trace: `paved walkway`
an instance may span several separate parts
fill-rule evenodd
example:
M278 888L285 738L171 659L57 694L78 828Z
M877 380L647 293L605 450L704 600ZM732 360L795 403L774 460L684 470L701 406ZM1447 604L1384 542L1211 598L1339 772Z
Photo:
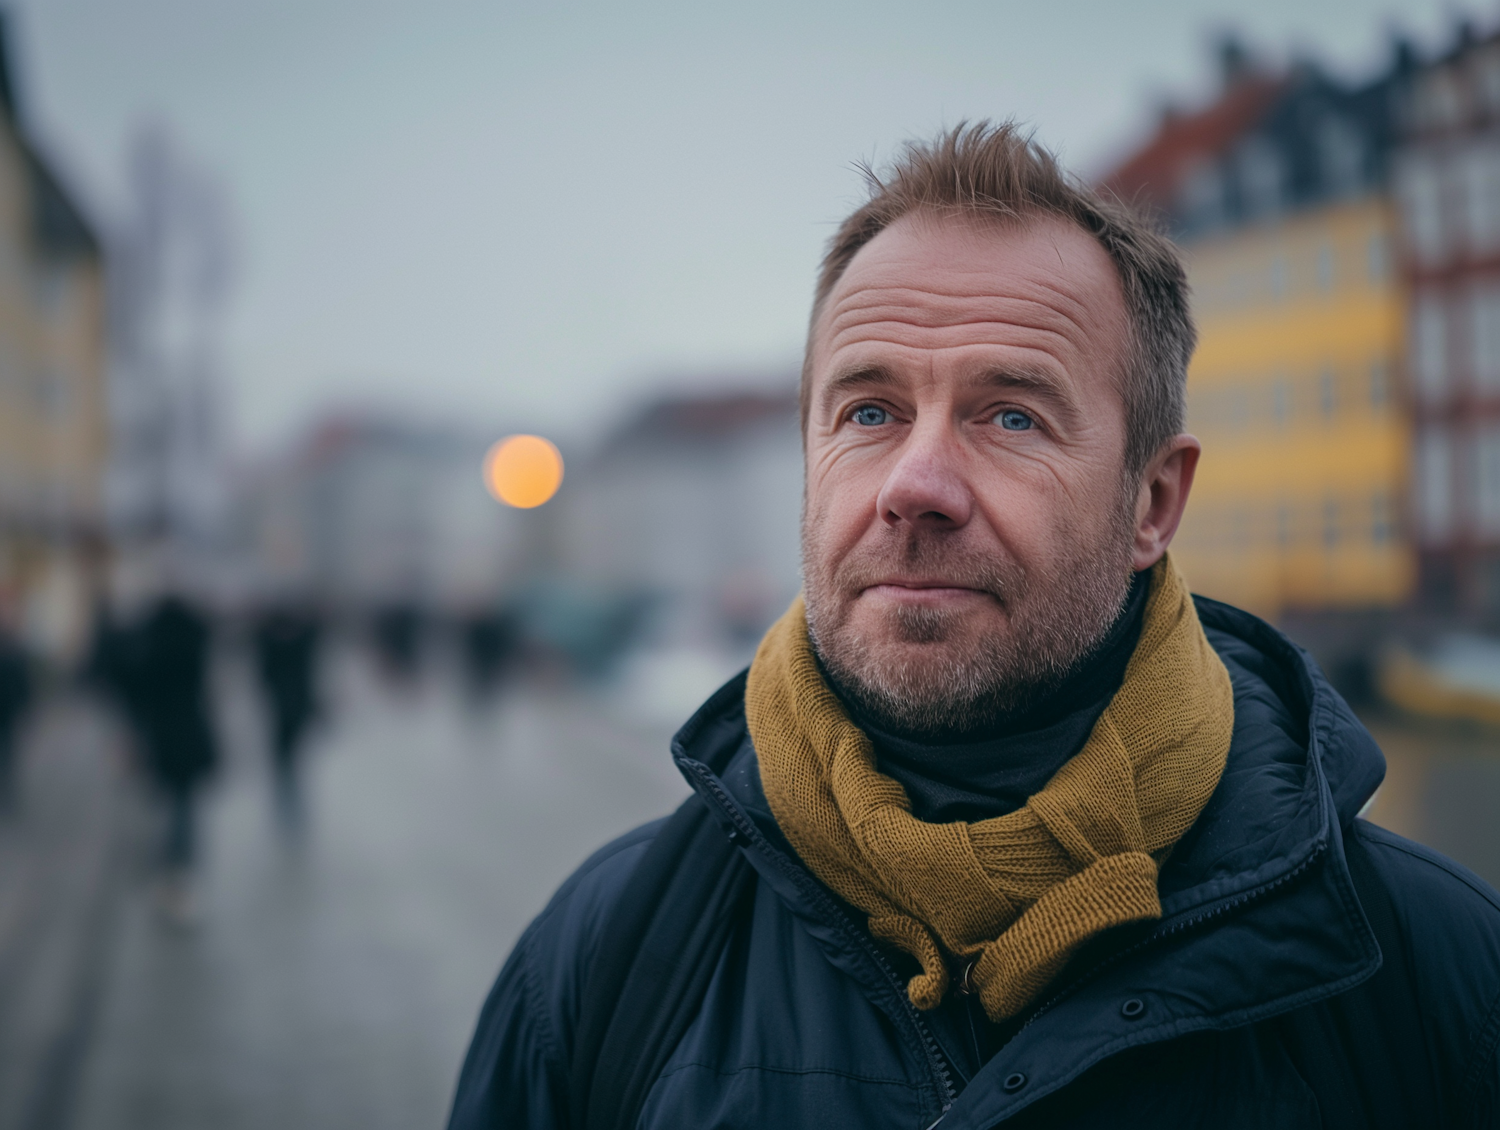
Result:
M129 804L124 745L107 714L84 697L70 696L49 701L22 735L17 808L0 815L0 1127L44 1130L67 1125L81 1072L86 1063L105 987L104 978L122 893L132 862L129 847L140 840L135 808Z
M104 713L75 698L50 707L36 726L27 763L26 804L18 817L0 824L0 1130L322 1130L438 1127L443 1121L457 1069L483 994L517 934L559 882L595 845L672 807L686 791L666 756L667 721L635 721L598 699L566 692L518 691L478 715L440 687L392 693L353 658L337 665L336 720L311 748L303 832L292 836L276 822L258 717L242 672L227 671L223 683L228 750L225 773L208 802L196 926L175 926L158 911L150 874L157 815L125 773L122 745ZM1373 811L1381 822L1450 851L1495 883L1500 876L1500 743L1493 735L1376 724L1391 759L1391 776Z
M196 925L184 930L161 915L141 868L124 877L87 1017L88 1037L71 1070L68 1100L23 1130L135 1130L408 1128L440 1126L482 997L514 939L564 876L596 845L673 807L687 789L671 767L662 734L620 724L589 699L535 692L514 695L478 716L438 689L391 694L352 661L342 666L337 695L341 720L311 750L303 834L289 837L276 821L252 700L231 686L225 697L231 744L228 771L208 806Z

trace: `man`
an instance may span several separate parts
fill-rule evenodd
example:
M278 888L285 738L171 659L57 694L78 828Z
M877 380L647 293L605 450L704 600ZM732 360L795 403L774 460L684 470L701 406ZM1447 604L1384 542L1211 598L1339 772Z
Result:
M278 819L291 831L300 828L301 810L298 763L304 738L318 714L317 673L320 625L314 612L291 601L270 607L261 615L254 631L256 667L267 710L273 760Z
M17 807L17 756L19 731L32 701L32 685L31 660L17 633L13 630L14 614L8 602L0 607L0 817L10 812Z
M169 591L158 599L138 626L124 655L123 696L142 745L144 767L168 804L159 896L161 909L168 921L184 926L192 924L196 915L191 888L191 872L197 856L197 794L217 763L217 744L213 728L209 681L213 629L206 615L183 596Z
M1379 749L1308 658L1265 623L1219 603L1191 598L1166 552L1188 500L1201 445L1182 430L1185 375L1194 340L1183 273L1173 248L1125 211L1076 186L1012 127L979 125L910 148L833 239L820 276L804 366L804 595L766 636L748 673L719 691L678 735L673 752L697 794L673 819L630 834L589 859L521 938L488 999L459 1084L451 1127L670 1127L1495 1126L1500 1115L1500 899L1449 860L1356 819L1384 773ZM716 838L681 838L695 807Z

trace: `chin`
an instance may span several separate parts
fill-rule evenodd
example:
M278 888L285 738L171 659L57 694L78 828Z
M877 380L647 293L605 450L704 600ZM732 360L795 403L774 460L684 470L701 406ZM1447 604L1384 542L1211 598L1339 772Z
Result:
M983 642L1004 635L1006 628L1003 617L977 614L974 609L924 606L916 605L870 610L874 615L851 617L852 634L861 637L872 652L887 651L909 660L923 656L942 657L972 654Z

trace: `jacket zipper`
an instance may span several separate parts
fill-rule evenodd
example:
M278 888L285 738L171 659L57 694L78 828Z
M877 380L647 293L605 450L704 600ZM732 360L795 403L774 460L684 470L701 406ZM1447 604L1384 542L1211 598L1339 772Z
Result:
M869 942L851 919L818 888L812 887L804 892L817 902L820 910L839 923L873 961L885 977L904 1007L920 1038L934 1078L939 1086L942 1113L932 1126L940 1122L957 1097L949 1064L930 1028L910 1000L899 976L879 950ZM712 792L740 835L763 850L775 860L780 856L749 821L741 818L737 806L713 777L701 776L695 772L704 786Z
M1155 931L1151 935L1107 958L1075 979L1033 1011L1022 1026L1023 1030L1084 985L1127 958L1160 941L1179 933L1196 928L1211 920L1231 912L1260 899L1303 874L1322 856L1327 847L1326 840L1293 869L1266 884L1228 900L1194 917Z

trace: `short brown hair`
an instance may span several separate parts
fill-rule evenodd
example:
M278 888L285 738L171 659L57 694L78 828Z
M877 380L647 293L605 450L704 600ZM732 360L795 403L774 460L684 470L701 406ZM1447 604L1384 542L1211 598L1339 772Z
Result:
M1063 171L1055 158L1012 122L960 124L931 142L909 142L884 178L864 165L870 193L868 201L845 220L831 240L819 273L801 382L802 419L805 432L809 410L813 335L825 301L858 251L899 218L918 211L992 219L1024 219L1031 216L1056 216L1076 223L1099 241L1119 271L1132 329L1122 384L1126 419L1126 467L1137 476L1160 447L1183 429L1187 366L1196 342L1184 270L1174 245L1119 201L1107 200Z

